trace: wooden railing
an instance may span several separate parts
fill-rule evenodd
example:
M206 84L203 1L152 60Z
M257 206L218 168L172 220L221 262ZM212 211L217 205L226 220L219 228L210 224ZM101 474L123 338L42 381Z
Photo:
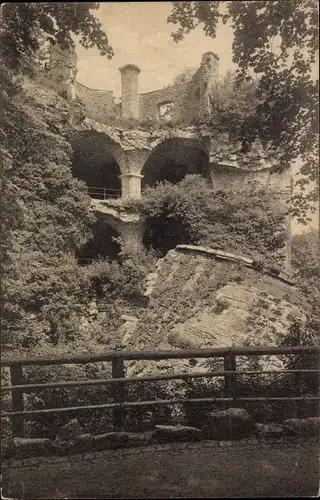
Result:
M13 436L24 437L24 420L40 415L50 414L72 413L92 409L112 409L114 417L114 429L122 429L125 409L131 407L147 407L161 405L171 405L187 403L203 403L220 402L239 403L247 401L280 401L291 400L300 402L320 400L319 393L313 396L275 397L238 397L234 392L237 375L255 375L289 373L299 375L304 374L319 374L319 369L263 371L236 371L236 357L241 356L291 355L305 356L310 355L319 357L320 351L319 347L259 347L243 348L239 347L192 350L144 351L118 351L97 355L72 355L61 357L40 357L2 360L2 367L9 367L11 376L11 386L2 386L1 392L12 392L12 412L3 412L1 418L11 417ZM184 380L195 378L210 378L212 377L224 377L225 384L223 397L211 398L175 399L144 401L126 401L125 384L133 384L177 379ZM104 386L113 385L113 402L104 404L34 410L24 410L24 394L44 389ZM63 381L59 382L22 384L23 378L23 367L32 366L40 366L95 363L110 361L112 365L112 378L93 380ZM191 359L194 358L224 358L224 371L182 373L129 377L125 376L125 361L135 360Z
M87 192L88 194L91 198L104 200L111 199L116 199L121 198L121 190L110 189L102 187L88 187Z

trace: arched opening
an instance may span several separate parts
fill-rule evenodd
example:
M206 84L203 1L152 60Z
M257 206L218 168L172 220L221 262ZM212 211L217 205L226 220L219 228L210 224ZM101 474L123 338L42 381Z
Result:
M121 198L121 181L120 177L121 173L120 167L115 158L119 156L120 152L120 147L104 134L96 131L84 131L77 134L72 138L71 143L73 151L72 162L72 171L74 176L87 184L88 188L88 194L93 198L98 199Z
M79 264L83 265L87 265L95 261L102 260L116 260L121 250L121 246L117 239L119 239L119 233L112 227L104 221L103 217L102 217L97 214L97 219L92 228L92 237L85 246L84 246L75 253Z
M209 160L208 155L204 150L202 144L198 141L194 139L174 138L172 139L167 139L154 149L144 166L142 172L143 177L142 182L142 189L148 186L153 186L159 182L167 181L173 184L180 182L187 174L197 174L209 179Z
M191 244L194 242L190 240L190 233L187 225L183 220L172 217L168 212L164 211L164 212L155 216L147 217L145 221L145 228L143 238L143 245L149 250L151 249L157 252L159 258L165 256L169 250L173 249L179 244Z

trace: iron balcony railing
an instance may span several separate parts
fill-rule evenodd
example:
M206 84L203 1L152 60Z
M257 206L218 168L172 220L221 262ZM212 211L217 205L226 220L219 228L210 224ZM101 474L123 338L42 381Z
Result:
M101 187L88 187L87 192L90 197L96 199L106 200L109 199L117 199L121 198L121 190L118 190Z
M78 258L77 260L78 264L83 265L81 266L89 265L95 262L104 262L105 259L97 258Z
M296 374L298 379L303 374L319 374L319 369L310 369L266 371L244 371L236 369L236 358L242 356L289 355L309 356L316 356L318 360L320 352L319 347L247 347L219 348L192 350L123 351L108 352L98 355L87 354L52 357L14 358L2 360L2 367L10 367L11 385L1 387L2 392L12 392L12 411L2 413L1 418L11 417L13 436L21 437L25 435L24 423L26 419L31 420L38 415L75 413L91 409L112 409L114 426L116 430L123 428L124 417L126 408L135 407L149 407L163 405L173 405L187 403L202 403L225 402L238 405L245 402L276 401L274 402L295 401L299 403L309 401L320 401L318 387L315 395L303 395L297 387L299 395L291 397L278 396L274 397L238 397L235 391L237 375L257 375L286 373L291 374ZM224 377L224 396L214 398L196 398L137 401L127 401L125 388L127 384L140 384L144 382L167 381L176 379L185 380L199 378L212 378L214 377ZM111 385L112 389L112 402L108 403L70 407L24 410L24 394L46 389L106 386ZM40 366L95 363L108 361L112 363L112 377L104 379L64 381L45 383L24 384L23 368L29 366ZM224 358L224 371L182 373L129 377L125 377L125 361L136 360L193 359L191 358Z

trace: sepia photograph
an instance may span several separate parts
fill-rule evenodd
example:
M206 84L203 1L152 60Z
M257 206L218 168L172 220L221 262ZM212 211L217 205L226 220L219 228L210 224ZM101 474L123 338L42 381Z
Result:
M319 498L320 489L320 386L319 79L319 3L315 0L183 1L111 2L2 2L0 9L0 58L1 386L1 500L200 498Z

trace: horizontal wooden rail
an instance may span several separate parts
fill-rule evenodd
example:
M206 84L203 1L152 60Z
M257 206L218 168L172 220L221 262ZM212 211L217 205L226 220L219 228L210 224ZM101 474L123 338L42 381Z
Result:
M90 380L84 380L61 382L55 382L45 383L4 386L1 387L1 392L8 392L19 389L25 393L32 392L39 389L55 389L71 387L96 386L107 385L120 383L129 384L147 382L171 380L179 379L182 380L192 378L207 378L222 377L233 374L240 375L259 375L266 374L270 375L285 374L298 374L302 373L307 374L316 373L320 374L320 370L307 370L287 370L241 371L227 371L205 372L194 372L171 374L143 376L138 377L113 378Z
M88 411L96 409L104 409L137 407L165 405L179 404L200 403L229 402L241 402L250 401L254 402L263 401L267 402L272 401L315 401L320 400L320 397L315 396L307 397L296 397L236 397L235 398L229 397L206 398L174 399L163 400L141 401L117 403L111 403L95 405L58 408L52 408L40 410L29 410L17 412L5 412L1 413L1 418L5 418L9 416L32 416L53 413L65 413L77 411Z
M264 401L296 401L300 406L307 401L320 401L319 395L302 394L301 383L303 374L319 374L319 370L314 369L298 370L259 370L253 371L236 369L236 356L299 355L320 355L320 348L312 346L294 347L237 347L188 350L138 351L115 351L97 355L88 354L76 355L27 358L8 358L2 360L2 367L10 369L11 381L11 386L2 386L1 392L12 392L12 411L2 413L1 418L11 417L12 423L12 435L24 437L24 420L36 416L54 413L58 414L99 409L113 409L114 425L114 430L121 430L124 422L124 412L125 408L195 403L234 402L239 403L249 401L255 402ZM184 380L196 378L212 378L214 377L224 377L224 389L222 397L186 399L173 399L131 402L126 400L126 386L130 384L180 379ZM59 408L47 408L39 410L24 410L24 394L41 390L83 387L107 386L111 386L111 403ZM112 364L112 376L106 379L66 381L24 384L23 368L29 366L67 365L104 362L109 360ZM150 375L139 377L125 377L124 361L141 360L186 359L203 359L206 358L223 358L224 370L220 371L179 373L159 375ZM285 374L295 374L299 391L299 395L284 397L238 397L235 391L237 377L243 375L252 376L266 374L274 375Z
M79 364L94 363L107 361L111 361L115 359L132 360L146 360L181 359L220 357L224 357L230 354L237 356L274 355L311 354L320 353L320 347L307 346L301 347L247 347L217 348L206 349L184 350L180 349L170 350L144 351L111 351L103 354L95 355L90 354L57 356L25 358L3 358L1 362L2 367L8 367L14 364L21 364L25 366L32 365L44 366L46 365Z

